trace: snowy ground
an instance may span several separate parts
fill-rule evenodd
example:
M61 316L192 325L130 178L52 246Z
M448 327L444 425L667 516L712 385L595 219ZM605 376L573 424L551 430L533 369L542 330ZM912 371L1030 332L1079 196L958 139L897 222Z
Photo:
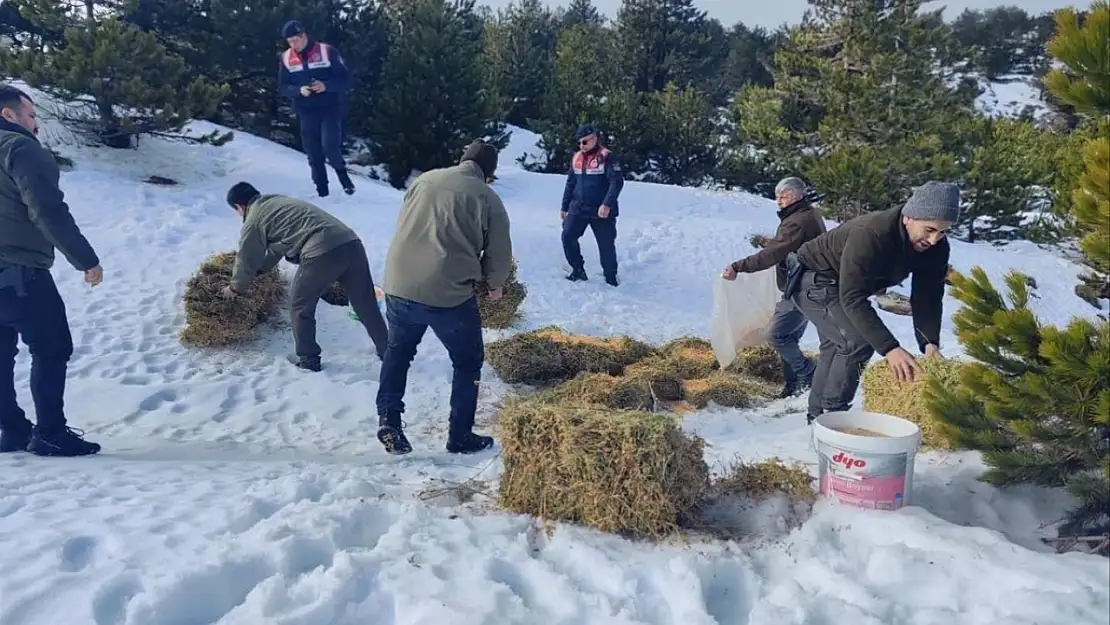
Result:
M1017 116L1029 109L1034 119L1038 119L1050 110L1045 100L1041 97L1039 78L1023 75L1006 75L994 81L981 80L983 91L976 100L976 107L984 113L998 117Z
M326 370L306 375L285 362L292 343L287 331L233 352L201 353L178 345L184 283L206 255L234 247L239 222L222 200L231 183L247 179L264 191L313 197L302 155L241 134L223 149L148 141L136 152L60 147L77 165L61 179L76 218L104 260L105 282L91 290L62 259L54 269L71 314L76 348L67 396L71 423L105 446L100 457L42 460L22 453L0 457L0 625L510 625L614 625L1031 624L1104 625L1110 620L1110 582L1105 558L1054 554L1039 541L1067 503L1058 492L1030 489L1001 491L975 481L981 465L974 454L921 453L915 481L917 505L894 513L861 512L821 503L803 527L787 532L773 515L748 520L754 536L744 543L649 546L566 525L547 538L529 518L497 512L480 493L470 504L426 491L476 476L492 491L501 466L494 451L460 460L443 453L450 367L444 348L429 337L410 373L407 420L415 452L401 459L385 455L374 438L377 373L367 338L342 310L322 305L318 323ZM621 333L656 342L686 334L707 336L712 282L724 264L747 253L749 234L773 232L775 217L771 202L749 196L629 183L622 197L618 245L624 284L617 290L602 285L591 237L582 239L593 281L583 286L564 282L557 210L563 179L524 172L513 161L530 143L519 136L504 154L496 188L509 207L522 280L529 285L524 328L553 324L595 335ZM688 416L686 426L707 438L711 465L775 455L815 463L798 399L757 411L709 409ZM954 262L961 270L980 263L995 277L1015 267L1038 279L1038 312L1049 323L1098 312L1072 293L1078 267L1034 245L1019 243L1004 247L955 245ZM366 243L375 275L379 277L402 192L362 178L357 195L319 201L358 230ZM487 370L478 420L488 423L508 388ZM30 412L25 352L16 371L22 402ZM163 188L139 182L151 174L173 177L183 185ZM908 319L883 315L909 341ZM956 347L946 326L945 345Z

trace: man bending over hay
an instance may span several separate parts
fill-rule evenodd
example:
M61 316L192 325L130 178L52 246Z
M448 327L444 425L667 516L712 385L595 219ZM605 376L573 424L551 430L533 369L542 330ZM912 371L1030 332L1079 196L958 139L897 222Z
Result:
M227 202L243 220L239 247L230 284L222 290L221 296L230 299L246 291L255 275L273 268L283 258L299 266L292 285L291 317L296 354L293 362L300 368L311 371L321 371L321 349L315 339L316 329L315 312L320 297L336 281L343 288L375 347L379 358L383 358L388 338L387 328L376 301L373 280L363 245L354 231L333 215L305 201L277 194L263 195L248 182L238 182L228 191Z
M412 449L402 429L401 417L408 370L428 327L447 348L453 366L447 451L451 453L474 453L493 446L493 438L473 433L481 370L484 360L482 325L474 284L484 282L489 288L487 298L498 301L511 270L512 252L508 214L500 198L487 184L496 169L498 154L493 146L477 141L468 146L459 165L426 172L416 179L405 196L386 261L385 300L390 332L376 401L379 418L378 438L389 454L406 454Z

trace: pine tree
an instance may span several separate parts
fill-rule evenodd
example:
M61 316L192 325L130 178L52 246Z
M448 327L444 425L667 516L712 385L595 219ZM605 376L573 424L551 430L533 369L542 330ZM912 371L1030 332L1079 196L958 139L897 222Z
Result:
M1078 502L1059 531L1062 536L1104 535L1110 532L1110 388L1110 322L1075 319L1062 329L1042 324L1028 308L1030 294L1027 279L1014 271L1005 276L1009 298L1003 298L980 267L973 268L969 277L953 271L951 294L964 305L952 317L955 332L967 355L979 361L969 366L959 388L947 388L930 380L925 397L927 406L947 435L964 447L982 451L988 468L981 479L998 486L1030 483L1048 487L1065 487Z
M425 171L457 163L465 147L474 139L485 138L501 149L507 142L503 124L490 122L495 108L484 88L481 61L482 22L474 9L474 0L388 0L384 7L388 28L389 54L382 72L382 88L371 125L376 157L386 167L391 185L402 189L414 171Z
M568 29L575 26L582 25L603 26L606 22L605 18L597 9L591 0L571 0L567 7L560 12L559 16L561 29Z
M545 98L553 80L554 63L558 31L555 15L539 0L518 0L499 12L495 22L486 26L483 37L484 57L483 66L487 73L489 85L504 111L504 119L510 124L530 128L533 121L540 116Z
M671 82L663 92L651 94L652 101L650 109L653 119L650 127L653 141L660 147L652 158L652 172L643 179L647 181L671 185L703 185L709 183L718 166L721 129L717 121L717 112L707 94L692 88L680 90Z
M606 27L590 24L581 24L562 31L557 42L551 87L543 106L541 118L533 127L541 137L538 147L545 153L543 163L521 163L530 169L553 173L565 173L576 147L573 142L575 129L579 124L599 121L603 113L603 103L610 101L625 89L631 87L631 80L622 65L618 46ZM622 154L622 162L627 169L628 162Z
M716 73L727 52L727 42L721 36L713 37L704 11L695 7L692 0L623 0L617 15L616 28L625 61L633 73L636 89L642 92L663 91L668 83L674 82L681 88L688 86L704 86L708 78Z
M973 95L946 85L953 68L945 68L939 59L950 34L935 13L920 13L921 0L808 0L811 7L801 25L791 31L775 56L775 84L773 89L744 89L738 108L761 111L751 123L741 116L739 131L759 149L766 150L776 169L803 174L827 195L825 203L843 219L867 211L885 208L904 200L911 188L930 178L948 178L957 174L955 151L963 142L956 129L972 112Z
M27 46L3 51L0 60L4 73L17 75L33 87L46 91L67 103L55 113L60 120L75 130L95 136L100 142L113 147L128 147L136 135L151 134L179 137L184 125L192 119L211 116L229 89L193 75L182 58L168 51L155 34L143 31L118 19L113 4L88 1L77 7L46 0L13 0L24 17L48 31L62 32L61 45L51 45L49 37L33 39ZM220 143L230 140L230 134L216 132L190 140ZM89 98L91 106L82 106Z
M1093 3L1084 23L1080 27L1074 9L1062 9L1056 13L1056 33L1046 46L1050 54L1066 66L1066 70L1054 70L1045 76L1044 84L1057 98L1074 107L1079 114L1093 120L1096 135L1083 150L1085 170L1068 202L1068 206L1082 236L1080 244L1092 265L1102 273L1110 271L1110 45L1110 2L1100 0Z

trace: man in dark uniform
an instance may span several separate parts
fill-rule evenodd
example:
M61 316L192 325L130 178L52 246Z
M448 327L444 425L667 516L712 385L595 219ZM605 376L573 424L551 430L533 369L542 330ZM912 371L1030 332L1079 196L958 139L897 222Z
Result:
M616 156L601 144L597 125L585 124L578 129L576 136L580 149L573 157L562 200L561 212L562 224L562 243L566 259L572 270L566 278L572 281L583 281L588 279L578 241L588 227L592 230L598 246L600 260L606 283L612 286L618 286L618 266L615 247L617 217L619 213L618 200L624 182L620 164Z
M74 351L66 308L51 273L57 248L92 287L101 283L104 275L97 255L76 224L59 186L60 173L53 155L38 142L35 106L29 97L14 87L0 84L0 266L0 409L0 453L26 450L42 456L81 456L99 453L101 445L88 441L68 426L63 406L68 363ZM14 381L14 367L20 337L31 353L30 389L37 421L34 427L18 404Z
M290 46L280 56L278 81L280 93L290 100L299 120L302 145L310 164L312 179L321 198L329 194L329 184L325 161L333 167L344 190L349 196L355 189L346 167L342 152L349 85L349 72L339 51L332 45L310 39L300 21L291 20L284 25L281 34Z

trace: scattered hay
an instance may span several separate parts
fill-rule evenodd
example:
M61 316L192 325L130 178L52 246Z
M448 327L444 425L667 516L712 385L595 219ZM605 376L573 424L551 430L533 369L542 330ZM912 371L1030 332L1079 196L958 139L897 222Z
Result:
M602 338L567 334L555 326L523 333L486 345L486 359L500 378L510 384L520 383L541 385L569 380L584 372L604 373L621 376L627 366L654 354L654 349L646 344L623 336Z
M877 307L881 310L894 314L902 316L912 316L912 308L908 297L898 293L887 292L887 293L875 296L875 302Z
M864 428L856 427L845 427L843 428L831 428L835 431L846 434L864 437L887 437L887 435Z
M923 398L926 382L924 377L908 383L899 383L884 360L867 366L861 377L861 386L864 396L863 410L888 414L912 421L921 429L923 446L950 450L959 448L955 442L946 437L933 418L928 412ZM921 358L916 360L928 377L935 377L946 386L959 384L965 364L958 360L938 358Z
M732 373L747 375L771 383L784 384L783 365L780 355L768 344L764 343L740 351L726 370Z
M322 301L333 306L344 307L349 306L350 302L348 297L343 288L338 282L334 282L320 297Z
M285 295L285 287L276 267L255 277L247 292L232 300L226 300L220 297L219 292L230 283L235 257L234 251L212 256L202 264L199 271L187 282L184 299L186 325L179 337L183 344L194 347L224 346L240 342L248 338L255 327L277 310Z
M743 376L726 372L716 372L703 379L682 381L683 399L696 409L706 408L711 402L723 407L732 408L749 408L756 404L757 399L773 396L777 390L760 381Z
M706 377L720 368L711 343L707 340L695 337L681 337L666 344L660 349L661 357L668 361L669 371L683 379L693 379Z
M680 379L668 377L664 374L642 374L618 376L611 376L605 373L583 373L573 379L545 392L542 400L554 403L595 406L618 410L654 411L662 407L661 402L680 400L682 391Z
M715 494L742 495L752 499L761 500L778 493L785 493L791 500L811 502L816 501L816 492L813 486L814 478L803 463L796 461L788 466L779 457L774 457L757 463L735 462L724 476L714 481L712 488Z
M636 411L608 411L584 406L556 404L538 397L527 400L510 400L500 414L503 467L498 500L505 509L546 519L580 523L604 531L644 537L663 537L696 518L709 483L708 467L703 458L704 440L682 432L674 415Z
M494 301L488 299L489 286L481 282L475 285L475 292L478 297L479 309L483 327L493 329L502 329L509 328L520 319L519 309L527 294L527 287L517 280L517 266L514 258L511 262L509 276L504 286L501 299Z

